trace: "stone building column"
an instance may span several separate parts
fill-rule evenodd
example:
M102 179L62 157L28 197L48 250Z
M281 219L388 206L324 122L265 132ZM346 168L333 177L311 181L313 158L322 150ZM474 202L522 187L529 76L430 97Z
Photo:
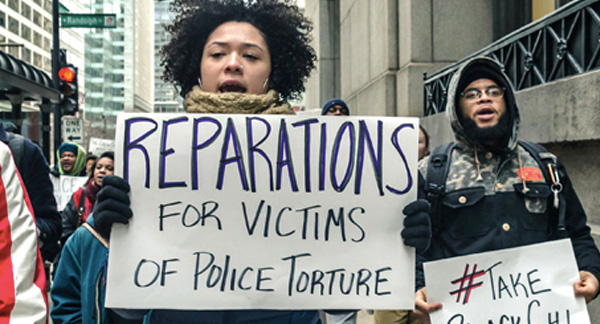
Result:
M318 108L326 101L332 98L341 97L340 86L340 37L339 0L310 0L306 2L305 11L305 15L311 19L314 25L313 36L313 45L318 57L317 68L312 75L306 84L306 96L305 100L307 109Z

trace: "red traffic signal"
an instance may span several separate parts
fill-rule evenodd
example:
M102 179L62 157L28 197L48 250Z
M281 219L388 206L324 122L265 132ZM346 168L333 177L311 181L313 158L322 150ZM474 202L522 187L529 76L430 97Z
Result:
M73 82L76 76L76 73L73 68L69 67L64 67L59 70L58 75L61 81L68 82Z
M63 96L60 105L63 115L73 115L77 112L79 108L78 99L78 87L77 68L71 64L67 64L67 65L60 68L58 72L59 84L59 90Z

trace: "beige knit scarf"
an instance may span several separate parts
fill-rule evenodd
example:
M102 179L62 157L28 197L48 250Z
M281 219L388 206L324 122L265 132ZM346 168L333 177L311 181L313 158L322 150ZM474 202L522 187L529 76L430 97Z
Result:
M259 95L236 93L227 93L221 94L205 92L201 90L199 86L194 86L190 92L185 96L184 105L188 113L210 113L231 114L235 113L240 114L295 114L288 103L280 103L278 94L275 90L271 90L264 94Z

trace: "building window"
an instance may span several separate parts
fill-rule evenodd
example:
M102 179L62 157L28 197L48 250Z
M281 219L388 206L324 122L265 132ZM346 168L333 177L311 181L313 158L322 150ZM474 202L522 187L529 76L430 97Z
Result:
M38 33L34 31L33 34L33 41L34 45L38 46L38 47L42 48L42 36Z
M50 58L46 57L43 58L44 64L44 70L47 72L51 73L52 69L52 66Z
M45 0L44 3L44 8L47 12L52 13L52 0Z
M9 16L8 23L9 21L9 25L8 27L9 31L13 33L18 35L19 31L19 22L15 19Z
M33 12L33 22L37 25L41 27L43 27L42 22L43 20L41 14L35 10Z
M42 0L34 0L34 3L41 7L42 7Z
M21 10L21 15L29 20L31 20L31 10L30 6L24 3L22 3Z
M27 26L23 24L21 26L21 37L25 39L26 41L30 42L31 40L31 29Z
M496 40L525 25L532 21L532 0L493 0L493 7L494 9L493 14L493 39Z
M9 0L8 4L10 8L17 12L19 12L19 0Z
M0 11L0 27L6 28L6 16L4 12L2 11Z
M49 38L45 38L44 36L44 44L43 48L46 52L50 52L51 48L51 40Z
M10 46L12 47L8 47L8 53L14 57L18 58L19 56L19 47L15 46ZM15 44L17 43L9 39L8 43L11 44Z
M31 50L26 48L23 48L22 53L22 60L26 62L27 63L31 63Z
M50 33L52 33L52 21L50 19L44 18L44 27L43 25L44 30Z
M40 54L36 53L34 53L33 58L34 58L33 65L38 68L42 68L42 56Z

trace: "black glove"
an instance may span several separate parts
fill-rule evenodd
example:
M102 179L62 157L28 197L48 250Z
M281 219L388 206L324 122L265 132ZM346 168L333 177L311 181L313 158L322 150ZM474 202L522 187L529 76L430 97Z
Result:
M129 184L123 178L113 175L108 175L103 180L103 185L97 196L97 200L95 205L93 214L94 222L94 228L104 237L109 238L111 229L113 223L118 223L127 224L133 213L130 207L130 200L128 194L130 190Z
M432 233L429 213L430 205L428 201L424 199L420 199L407 204L403 210L403 212L406 216L403 221L404 229L400 232L405 244L416 248L418 254L422 253L428 249L430 244Z

